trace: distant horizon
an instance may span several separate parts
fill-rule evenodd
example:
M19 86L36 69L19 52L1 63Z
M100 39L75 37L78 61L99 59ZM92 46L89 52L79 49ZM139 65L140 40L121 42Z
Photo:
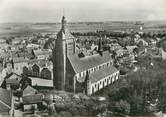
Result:
M25 22L60 22L61 20L62 15L66 15L68 23L69 22L94 22L121 21L161 21L166 20L166 1L164 0L111 0L0 0L0 22L4 23L15 22L20 22L18 23Z
M87 20L83 21L67 21L67 23L92 23L90 22L95 23L99 23L114 22L142 22L140 23L145 22L162 22L166 21L166 19L164 20L114 20L100 21L85 21ZM46 22L42 21L32 22L25 21L27 22L0 22L0 24L6 24L4 23L8 24L21 23L19 24L26 23L34 23L32 24L41 23L45 23L52 24L56 23L57 24L61 24L61 21L57 22Z

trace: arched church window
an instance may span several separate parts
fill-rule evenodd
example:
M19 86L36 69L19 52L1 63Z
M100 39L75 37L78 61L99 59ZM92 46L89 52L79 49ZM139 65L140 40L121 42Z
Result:
M47 68L43 68L41 72L41 77L45 79L51 80L52 79L51 76L51 71Z
M29 72L27 67L25 65L23 68L23 74L28 75L28 71Z
M39 76L40 68L37 64L35 64L32 66L33 76L39 77L37 76Z

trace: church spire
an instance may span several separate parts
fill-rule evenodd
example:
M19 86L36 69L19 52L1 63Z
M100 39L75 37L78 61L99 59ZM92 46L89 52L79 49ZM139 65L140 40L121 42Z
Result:
M65 16L63 16L61 22L62 25L61 28L65 34L66 26L67 22Z

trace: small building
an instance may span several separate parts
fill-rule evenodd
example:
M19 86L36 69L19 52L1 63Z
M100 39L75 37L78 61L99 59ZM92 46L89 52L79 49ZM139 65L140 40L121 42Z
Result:
M32 86L37 87L44 87L53 88L53 80L41 79L42 78L29 77L30 78L32 82Z
M23 96L33 95L37 94L38 91L34 88L29 85L23 90L23 95L21 96L25 97Z
M16 74L17 73L12 73L10 74L5 77L6 83L6 89L11 90L12 89L16 89L20 88L20 82L22 78L21 76Z
M34 50L34 52L36 59L46 59L47 60L50 56L52 53L50 50Z
M28 64L28 63L30 60L26 58L22 57L13 57L12 61L13 63L13 71L18 74L22 74L23 72L23 67L26 66L27 68Z
M34 86L46 86L46 88L49 84L51 88L52 87L53 75L53 65L51 61L45 60L37 60L35 61L29 61L29 65L28 66L24 66L23 69L23 74L27 76L31 79L32 85L32 86L36 85ZM48 83L45 83L46 82Z
M29 44L25 47L28 49L37 49L41 46L40 45L36 44L31 44L33 43Z
M23 109L24 111L28 111L32 112L33 111L38 110L38 105L42 104L44 96L43 94L37 94L33 95L29 95L25 96L22 97Z

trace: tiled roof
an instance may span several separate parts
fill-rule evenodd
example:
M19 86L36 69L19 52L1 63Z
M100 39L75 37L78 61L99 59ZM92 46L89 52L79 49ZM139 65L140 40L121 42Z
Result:
M23 96L34 95L36 94L37 90L32 87L28 85L23 91Z
M16 63L20 63L29 61L30 60L23 58L25 57L13 57L13 62Z
M8 112L10 109L12 100L11 102L12 99L12 96L10 92L10 91L0 88L0 112Z
M45 62L49 60L41 59L30 59L32 60L21 57L14 57L13 60L14 63L20 63L24 62L31 63L36 63L41 61Z
M98 71L91 74L90 75L90 81L93 83L98 81L104 78L105 77L106 77L118 71L115 67L111 65L111 66L108 67Z
M17 84L21 81L22 77L14 73L11 74L6 77L6 83L9 84Z
M107 62L111 61L112 57L111 59L111 56L108 51L104 51L106 52L103 52L102 56L98 54L82 58L81 59L79 58L74 54L70 54L68 57L69 61L70 61L72 66L73 66L73 68L77 74L78 73L84 71L99 65Z
M49 61L49 60L38 60L38 62L36 62L36 64L40 66L40 68L43 68L46 67L46 64L47 64L47 66L50 66L53 65L52 61ZM35 63L35 62L34 63Z
M46 62L48 61L40 61L39 60L38 65L42 68L46 66Z

